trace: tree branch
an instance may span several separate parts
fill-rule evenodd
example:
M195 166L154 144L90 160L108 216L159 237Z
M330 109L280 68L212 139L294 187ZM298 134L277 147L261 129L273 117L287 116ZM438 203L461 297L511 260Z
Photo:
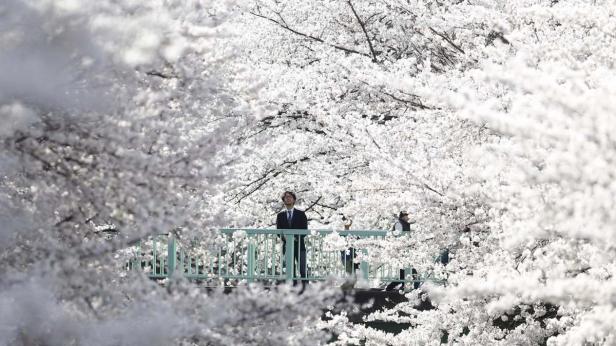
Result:
M463 54L465 54L465 51L459 47L459 46L454 43L445 35L438 32L431 27L428 28L435 34L442 38L457 50Z
M289 31L293 32L295 34L326 45L345 52L351 54L356 54L372 58L369 54L363 53L353 49L333 44L326 42L322 39L296 30L290 27L284 23L258 13L252 12L248 12L253 15L270 21Z
M313 207L318 204L317 203L321 200L322 196L319 196L311 205L304 210L306 212L313 208Z
M416 102L411 100L408 100L397 97L391 93L389 93L385 91L380 91L384 94L399 102L409 104L410 106L425 110L428 109L432 109L429 107L424 105L420 102Z
M363 21L361 20L352 3L351 0L348 0L347 2L351 9L361 28L366 38L372 57L372 61L374 62L378 62L376 53L374 49L371 41L368 34Z

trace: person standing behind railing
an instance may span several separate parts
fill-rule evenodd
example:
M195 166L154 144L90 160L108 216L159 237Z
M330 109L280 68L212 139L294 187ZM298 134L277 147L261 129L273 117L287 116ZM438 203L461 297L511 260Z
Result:
M304 211L294 208L296 200L296 194L290 191L285 191L282 196L282 200L285 206L284 210L277 214L276 225L276 229L308 229L308 223L306 215ZM308 282L306 279L306 258L305 235L294 235L294 260L292 264L286 263L287 269L293 270L293 274L295 275L296 271L295 261L299 263L299 268L303 288ZM286 253L286 238L282 236L283 244L283 257ZM297 280L294 280L294 285L297 285Z
M397 233L410 234L410 225L415 222L410 222L410 218L408 213L402 210L399 214L398 218L393 227L393 231ZM399 285L401 290L405 287L404 281L402 282L392 282L386 287L386 291L391 291ZM404 269L400 269L399 274L399 280L405 280L406 274ZM417 276L417 271L413 268L411 268L411 273L414 280ZM419 283L415 282L413 285L414 288L419 288Z
M357 255L356 252L356 248L350 247L346 250L341 250L341 258L342 262L345 267L346 274L355 274L359 267L359 263L353 263ZM348 218L343 214L342 219L344 230L350 230L352 223L352 219Z

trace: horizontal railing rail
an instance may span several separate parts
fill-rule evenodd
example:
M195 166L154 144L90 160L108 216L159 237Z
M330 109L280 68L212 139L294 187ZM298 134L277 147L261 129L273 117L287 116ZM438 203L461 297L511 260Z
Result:
M442 283L446 280L434 276L434 273L413 273L406 267L404 280L399 278L400 269L388 264L373 265L365 260L369 249L362 246L358 240L378 240L393 235L393 232L381 230L334 230L260 229L243 228L237 229L228 228L220 230L220 238L203 246L193 242L189 248L181 247L172 235L154 237L146 241L142 241L134 247L134 254L128 264L128 269L145 270L150 278L157 279L169 278L178 272L190 279L197 280L212 284L225 284L230 285L242 282L263 281L277 282L284 281L318 281L333 277L346 280L351 276L370 282L402 282L419 284L428 281ZM340 244L334 245L325 241L325 237L334 233L347 239L343 249Z
M309 230L301 229L259 229L237 228L226 228L219 231L224 234L232 234L239 231L245 232L248 234L278 234L282 235L286 234L299 235L310 235L314 233L323 234L329 234L336 233L342 236L346 236L351 235L363 237L376 236L385 236L388 234L392 234L393 232L382 230L342 230L320 229L313 229Z

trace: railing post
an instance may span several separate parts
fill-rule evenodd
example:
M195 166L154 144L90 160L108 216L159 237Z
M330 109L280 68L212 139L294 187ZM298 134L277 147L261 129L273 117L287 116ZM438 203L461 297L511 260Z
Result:
M133 265L131 269L135 271L141 271L143 270L142 265L143 258L142 251L142 247L141 240L139 240L137 246L136 244L137 249L137 253L135 257L132 262L133 262Z
M360 265L360 269L361 269L363 279L367 281L369 278L369 269L368 262L364 261L361 261ZM362 249L362 252L364 256L367 256L367 251L366 249Z
M409 283L407 279L409 275L410 275L413 287L415 287L416 283L416 282L414 281L419 279L418 275L413 275L413 267L409 266L404 268L404 277L402 278L403 282L405 285Z
M176 243L175 239L171 234L168 239L168 243L167 266L167 273L168 278L171 278L173 274L176 267Z
M294 272L294 234L287 234L283 232L285 239L285 259L286 277L286 281L289 282L293 280Z
M248 273L247 278L248 282L252 282L254 281L255 259L255 245L253 240L252 237L248 236L248 243L247 256L248 254L247 263L247 267Z

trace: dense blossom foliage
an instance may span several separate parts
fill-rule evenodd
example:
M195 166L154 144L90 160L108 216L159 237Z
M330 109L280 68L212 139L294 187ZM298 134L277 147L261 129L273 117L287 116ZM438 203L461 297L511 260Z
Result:
M228 38L236 34L227 23L234 12L233 3L204 1L108 1L86 2L63 0L11 0L0 3L0 109L2 150L0 154L0 256L2 264L0 283L0 345L168 345L173 343L222 344L246 342L288 344L288 330L302 330L304 320L318 320L325 300L319 295L305 298L309 305L295 305L298 296L285 289L270 292L254 287L222 300L223 291L208 292L178 278L163 286L149 280L145 274L125 271L126 258L116 252L151 234L167 233L171 228L207 232L225 223L220 188L222 167L238 158L227 133L250 124L253 114L261 112L256 81L236 59L237 53ZM322 337L323 331L301 331L308 336ZM282 329L263 328L268 322ZM266 309L265 301L275 304Z
M311 344L329 341L340 344L613 344L616 307L614 302L616 161L615 6L612 1L500 0L490 2L413 0L277 1L223 2L203 0L137 1L8 0L0 4L0 148L0 274L0 344L102 345L167 344ZM221 226L273 227L282 190L295 190L313 228L342 229L342 215L353 220L352 229L390 229L399 210L411 212L413 236L376 242L363 260L448 275L447 287L428 285L407 294L409 301L370 315L366 319L410 323L412 327L395 336L351 321L345 313L321 315L337 296L331 284L313 285L300 297L287 285L267 290L258 285L242 287L232 294L203 289L177 276L161 285L136 272L123 272L125 248L150 235L172 232L179 238L215 239L214 229ZM451 261L445 268L433 260L442 249L450 249ZM345 248L344 240L333 234L329 246Z
M386 244L375 260L412 264L424 268L431 267L429 253L448 246L454 257L447 270L451 272L447 289L424 287L438 308L431 311L414 311L412 302L397 309L411 315L415 327L394 338L378 339L379 332L336 320L330 322L336 333L346 335L345 343L363 339L403 344L440 342L446 334L449 342L475 343L613 343L614 305L609 292L613 289L614 157L614 57L614 5L609 2L582 2L537 1L474 3L463 1L346 1L313 3L258 1L249 9L250 24L260 18L265 26L247 41L260 43L248 49L269 80L270 101L279 108L245 136L247 141L273 136L273 145L260 147L250 162L250 181L233 197L238 204L253 207L260 224L269 224L275 195L282 184L302 192L303 202L315 224L335 224L340 214L355 218L355 228L390 228L396 211L409 208L416 223L413 242Z

